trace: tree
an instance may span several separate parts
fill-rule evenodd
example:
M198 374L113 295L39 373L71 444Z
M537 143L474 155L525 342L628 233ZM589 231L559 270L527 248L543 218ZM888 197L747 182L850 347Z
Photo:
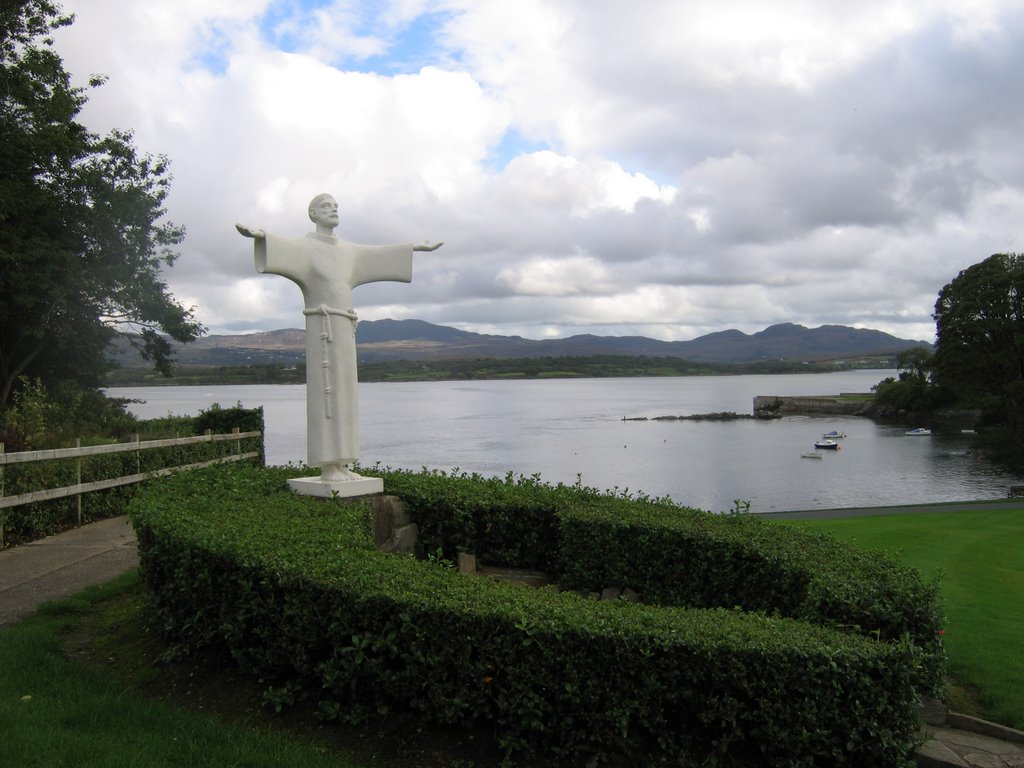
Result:
M53 51L50 33L73 22L52 0L13 0L0 6L0 222L0 406L8 401L19 379L38 377L45 382L72 381L84 387L98 387L110 365L104 353L116 335L124 336L165 376L172 371L171 340L189 342L204 333L191 308L185 308L170 295L160 272L177 258L172 248L183 240L184 228L162 221L171 178L167 158L137 153L131 133L117 130L103 137L90 132L76 120L87 99L85 88L73 87L59 55ZM101 86L102 78L92 77L89 88Z
M992 398L1003 399L1007 386L1024 379L1024 256L1017 254L997 254L964 270L940 291L933 315L937 325L937 343L934 361L936 380L954 391L963 402L982 406Z
M934 315L937 325L937 343L934 361L935 381L955 393L960 403L982 409L982 426L986 427L988 445L1001 457L1015 464L1024 463L1024 255L1011 253L994 255L964 270L939 292Z
M928 347L914 347L899 352L896 357L896 364L898 375L901 380L915 379L921 381L929 381L934 359L934 352Z

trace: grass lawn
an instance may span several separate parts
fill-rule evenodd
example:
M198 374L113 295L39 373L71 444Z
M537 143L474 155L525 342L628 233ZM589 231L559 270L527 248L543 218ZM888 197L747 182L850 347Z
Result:
M961 682L977 688L985 718L1017 728L1024 728L1024 515L1017 509L988 509L973 511L842 518L827 520L779 521L783 523L828 531L863 548L884 551L905 564L916 567L927 579L939 575L946 616L944 641L952 674Z

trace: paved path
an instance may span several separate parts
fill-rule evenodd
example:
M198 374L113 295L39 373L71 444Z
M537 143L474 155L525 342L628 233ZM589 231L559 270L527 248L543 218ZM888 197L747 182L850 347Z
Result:
M30 543L0 551L0 627L16 622L32 614L41 602L70 596L90 586L104 583L126 572L138 564L135 534L124 516L93 523Z
M124 516L94 523L31 543L0 551L0 629L31 615L42 602L72 595L89 586L105 583L138 565L138 555L134 533ZM952 715L942 726L926 726L929 740L916 757L919 768L1024 768L1024 733L975 719ZM815 513L780 513L786 515L816 514L836 517L853 514L895 514L910 511L950 511L959 505L942 505L950 509L939 509L933 504L925 508L892 508L901 512L861 510L831 510ZM978 508L978 504L969 504L968 508Z

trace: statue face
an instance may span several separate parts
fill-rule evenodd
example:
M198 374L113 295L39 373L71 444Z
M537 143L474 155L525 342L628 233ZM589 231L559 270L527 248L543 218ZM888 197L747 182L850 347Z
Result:
M329 196L321 199L316 205L311 207L309 213L310 218L316 225L334 229L339 223L338 205L334 198Z

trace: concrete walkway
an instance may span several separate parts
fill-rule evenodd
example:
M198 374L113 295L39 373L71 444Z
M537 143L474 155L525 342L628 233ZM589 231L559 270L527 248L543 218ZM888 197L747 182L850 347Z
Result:
M42 602L70 596L90 586L104 583L126 572L139 563L134 532L124 516L94 523L31 543L0 551L0 627L14 623L32 614ZM916 757L920 768L1024 768L1024 733L974 718L952 714L937 719L942 724L924 726L929 740Z
M30 543L0 551L0 627L16 622L32 614L41 603L75 594L90 586L105 583L138 565L138 556L135 535L125 516L93 523Z

